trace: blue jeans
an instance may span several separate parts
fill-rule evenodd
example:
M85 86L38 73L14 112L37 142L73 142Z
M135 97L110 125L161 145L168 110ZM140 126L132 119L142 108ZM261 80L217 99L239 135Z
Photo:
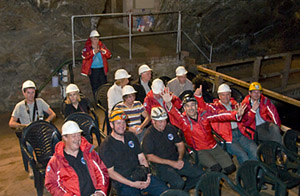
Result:
M242 134L238 129L234 129L232 132L232 143L226 143L227 148L227 152L232 155L234 155L236 156L240 166L244 161L249 160L257 160L256 155L257 150L257 146L255 142L254 141L249 139L243 135Z
M147 188L142 190L134 188L118 182L114 181L113 184L114 188L116 188L118 195L119 196L142 196L144 192L145 194L146 192L148 193L147 195L155 196L159 196L160 195L165 191L169 189L164 182L160 181L159 179L152 175L151 177L151 181L148 187Z

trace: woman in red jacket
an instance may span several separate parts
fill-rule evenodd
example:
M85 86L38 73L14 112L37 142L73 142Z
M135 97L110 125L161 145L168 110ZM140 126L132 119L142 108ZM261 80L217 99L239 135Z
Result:
M108 82L107 81L106 75L108 71L108 68L107 59L111 57L111 53L106 47L99 39L100 35L96 30L93 30L90 34L90 38L86 41L85 46L82 51L82 56L83 60L82 65L81 74L85 76L89 76L93 92L95 94L99 86Z

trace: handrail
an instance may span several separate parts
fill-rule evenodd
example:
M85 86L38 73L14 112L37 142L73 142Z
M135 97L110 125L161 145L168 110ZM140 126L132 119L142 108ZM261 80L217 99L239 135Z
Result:
M210 53L209 58L200 48L192 39L185 31L182 31L184 35L188 38L195 47L206 59L209 63L210 64L211 64L212 58L212 45L210 45Z
M52 71L52 72L42 85L38 88L37 93L37 94L41 92L51 80L53 76L57 74L62 68L63 67L68 64L69 65L68 67L70 75L71 81L71 83L74 83L74 77L72 65L73 59L69 59L63 62L63 63L56 67L54 71ZM78 58L74 60L78 61L80 61L83 59L81 58Z
M248 88L249 88L250 83L243 81L227 75L214 71L210 69L204 68L203 66L199 65L197 67L198 71L200 71L216 77L217 78L221 78L225 80L243 87ZM293 105L300 107L300 101L283 95L272 91L264 88L262 90L264 94L269 96L275 99L280 100Z

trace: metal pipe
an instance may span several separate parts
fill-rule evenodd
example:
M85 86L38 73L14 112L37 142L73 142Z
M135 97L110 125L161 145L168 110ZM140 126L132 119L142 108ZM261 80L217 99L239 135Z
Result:
M177 46L176 51L177 55L177 59L179 62L181 55L181 11L179 11L178 14L178 25L177 40Z
M129 57L130 61L132 58L132 29L131 24L132 26L131 22L132 18L132 14L133 13L129 12L129 24L128 22L129 26Z
M74 18L72 15L71 20L71 26L72 30L71 28L72 32L72 55L73 63L73 67L75 67L75 42L74 37L75 39L74 32Z
M210 60L208 56L207 58L207 56L197 45L189 36L186 32L182 31L183 33L192 43L198 50L207 60L209 63Z

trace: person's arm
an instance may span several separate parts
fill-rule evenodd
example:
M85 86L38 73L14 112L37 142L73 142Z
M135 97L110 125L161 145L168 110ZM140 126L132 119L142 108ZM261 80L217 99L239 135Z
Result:
M182 160L178 161L175 161L167 159L162 158L157 156L153 154L147 154L147 159L151 162L152 162L160 164L168 165L176 169L180 169L179 170L183 167L183 162Z
M150 116L146 110L145 109L142 113L142 116L146 119L144 119L143 123L142 123L140 128L142 129L146 127L150 121L151 120Z
M49 107L48 110L44 111L49 115L47 119L45 119L45 121L50 122L56 117L56 115L54 111Z
M178 160L182 160L185 152L185 147L183 142L182 141L180 142L175 144L177 147L178 155L179 153Z
M45 176L45 186L49 193L53 196L72 196L75 194L68 192L68 191L64 186L64 185L62 182L62 180L59 175L60 175L57 171L55 167L55 160L54 162L55 157L52 157L47 166L47 168Z
M108 169L108 173L111 179L112 179L118 182L126 185L132 187L139 189L143 189L148 187L147 186L150 184L147 185L146 182L148 181L136 181L134 182L127 179L113 169L115 168L113 167L109 168Z
M9 127L14 128L19 128L28 126L28 124L22 124L17 122L18 120L19 119L13 116L11 116L9 123Z
M101 52L104 57L108 59L109 57L110 59L112 55L109 49L107 49L107 48L104 44L99 41L100 44L99 45Z
M95 188L96 190L94 194L97 195L101 195L101 194L105 195L107 192L107 191L109 184L109 177L107 169L104 163L95 151L92 151L91 156L95 165L94 170L94 174L96 178L96 184Z

